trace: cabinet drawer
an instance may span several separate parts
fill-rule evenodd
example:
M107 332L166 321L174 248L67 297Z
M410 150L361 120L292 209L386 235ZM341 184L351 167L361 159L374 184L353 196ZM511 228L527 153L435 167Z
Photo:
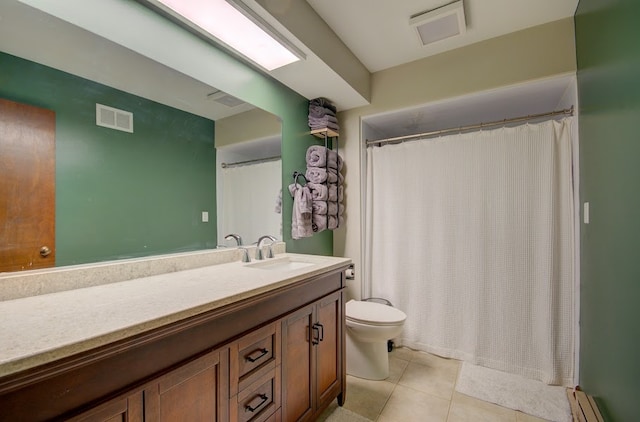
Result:
M257 379L245 389L240 392L235 398L235 403L231 403L232 411L231 420L241 422L262 422L271 419L274 413L280 406L280 367L276 367L268 373L262 376Z
M241 378L256 369L267 363L274 358L274 334L269 334L269 335L244 348L239 350L238 359L239 369L239 377Z
M261 377L266 371L270 371L276 366L280 364L280 323L273 323L248 334L235 342L230 347L230 354L231 358L230 371L230 396L236 395L240 391L245 389L249 384L253 383L255 377Z

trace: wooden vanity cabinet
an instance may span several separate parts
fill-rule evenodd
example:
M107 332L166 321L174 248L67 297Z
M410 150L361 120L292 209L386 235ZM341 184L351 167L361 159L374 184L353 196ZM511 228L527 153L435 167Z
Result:
M273 422L315 419L333 399L344 400L346 374L344 364L344 266L198 315L113 343L21 372L0 378L0 421L31 421L60 420L112 422L173 421L212 421Z
M223 422L229 420L228 379L228 349L211 352L189 363L185 364L152 382L143 390L144 404L144 421L170 422L175 421L216 421Z
M344 311L343 292L339 291L324 297L311 304L300 309L284 318L282 323L283 353L283 415L285 421L300 421L315 420L333 399L337 397L341 405L344 398L344 333L343 315Z
M121 397L113 399L75 417L68 419L73 422L132 422L155 421L161 422L182 421L229 421L228 376L228 349L224 349L210 352L165 374L147 383L143 386Z

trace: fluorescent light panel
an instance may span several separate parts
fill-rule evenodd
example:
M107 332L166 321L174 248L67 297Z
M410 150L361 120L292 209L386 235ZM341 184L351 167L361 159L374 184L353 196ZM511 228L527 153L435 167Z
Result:
M236 8L225 0L157 0L177 14L186 19L218 40L269 71L270 71L301 59Z

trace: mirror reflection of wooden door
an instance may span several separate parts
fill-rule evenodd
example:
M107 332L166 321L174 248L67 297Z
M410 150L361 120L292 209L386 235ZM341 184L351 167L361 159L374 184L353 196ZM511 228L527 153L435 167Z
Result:
M49 110L0 99L0 272L25 270L50 267L55 266L55 113Z

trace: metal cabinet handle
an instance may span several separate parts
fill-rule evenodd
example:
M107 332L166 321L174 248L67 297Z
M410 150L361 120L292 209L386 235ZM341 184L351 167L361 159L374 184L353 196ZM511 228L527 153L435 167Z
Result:
M315 323L312 327L314 334L318 334L313 336L312 343L315 345L319 344L319 342L323 341L324 337L324 329L323 325L319 323Z
M249 406L251 405L245 405L245 411L254 412L264 404L267 402L268 398L269 397L265 394L260 394L256 397L258 397L262 400L254 407Z
M245 360L253 363L254 362L255 362L264 356L268 354L268 350L265 348L261 348L263 349L258 349L251 353L255 353L257 352L260 354L252 358L250 355L245 356Z
M51 254L52 251L51 250L48 246L42 246L39 251L39 252L42 257L46 257Z

